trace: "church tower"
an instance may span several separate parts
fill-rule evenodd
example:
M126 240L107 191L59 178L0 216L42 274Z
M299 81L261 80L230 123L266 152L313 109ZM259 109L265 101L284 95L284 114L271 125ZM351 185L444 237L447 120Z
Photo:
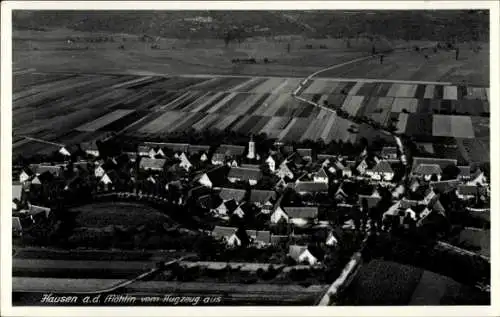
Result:
M248 153L247 158L250 159L254 159L255 157L255 142L253 141L253 137L252 135L248 144Z

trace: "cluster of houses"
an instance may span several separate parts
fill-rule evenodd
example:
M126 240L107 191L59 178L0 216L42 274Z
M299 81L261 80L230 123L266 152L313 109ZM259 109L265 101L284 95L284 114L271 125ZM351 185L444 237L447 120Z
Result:
M319 210L318 197L330 197L332 204L320 208L326 208L328 213L357 210L366 213L365 208L375 208L383 198L379 191L383 189L391 192L392 206L383 213L384 223L398 224L406 228L423 225L435 215L446 217L446 212L439 198L441 194L454 191L459 199L466 201L473 199L489 200L489 187L484 174L478 169L472 172L470 166L457 166L456 160L414 157L409 176L403 155L396 146L387 146L375 152L364 150L354 158L341 155L315 153L312 149L300 148L279 144L265 153L258 150L254 141L250 139L247 146L223 144L217 146L148 142L139 145L136 151L122 153L115 157L102 158L96 145L92 143L81 145L83 154L80 160L55 164L35 164L19 169L13 185L13 228L17 234L22 232L24 222L35 223L38 216L49 217L51 198L68 191L77 191L84 184L92 187L93 192L120 191L133 191L146 194L163 195L176 191L175 203L182 205L189 199L195 200L198 206L211 214L219 222L210 234L221 239L230 247L242 245L241 229L233 225L235 220L240 226L256 222L260 223L259 229L248 227L245 231L251 245L262 247L286 240L287 235L273 234L275 226L286 224L293 228L316 227L324 228L329 227L327 219L322 219ZM290 245L290 255L298 262L318 263L304 245ZM459 171L456 179L442 179L443 169L455 165ZM303 202L298 205L284 199L285 191L294 191ZM45 196L45 207L30 204L34 192ZM335 246L339 241L332 227L324 243L328 246ZM346 219L343 229L354 229L353 219Z

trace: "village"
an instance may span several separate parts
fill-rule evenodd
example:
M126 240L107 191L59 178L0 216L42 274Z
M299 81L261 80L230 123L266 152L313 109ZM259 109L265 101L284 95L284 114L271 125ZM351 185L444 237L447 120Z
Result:
M462 231L471 230L477 234L486 228L484 223L457 217L460 207L472 213L489 208L489 182L484 172L479 167L459 166L456 160L424 157L412 157L411 162L396 144L381 144L363 147L356 156L331 153L318 153L310 148L298 148L278 142L265 149L250 136L246 145L221 144L217 146L177 143L143 142L137 145L136 151L107 150L106 144L87 143L70 149L62 148L55 155L61 163L46 162L19 167L14 173L12 213L14 238L22 245L23 239L48 223L64 227L64 222L53 222L64 218L61 211L70 206L87 203L89 198L119 201L154 201L163 203L162 212L173 217L195 221L200 232L223 244L236 259L225 260L238 262L238 249L255 248L263 251L280 245L284 256L263 256L260 262L316 267L321 266L338 252L354 236L357 243L349 248L352 253L361 246L362 238L372 234L377 235L382 232L400 234L418 234L442 239L448 235L451 227L462 226ZM473 251L478 249L467 240L467 234L459 232L455 244ZM80 247L89 247L84 238ZM480 250L481 254L490 250Z

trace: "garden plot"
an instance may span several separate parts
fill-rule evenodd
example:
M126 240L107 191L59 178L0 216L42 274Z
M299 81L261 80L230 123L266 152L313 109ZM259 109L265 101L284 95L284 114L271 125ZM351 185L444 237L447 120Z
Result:
M424 99L433 99L434 97L434 92L436 85L426 85L424 95Z
M451 116L451 136L457 138L473 138L475 137L471 119L469 116Z
M487 94L485 88L472 87L468 87L467 90L467 96L465 96L465 99L471 99L488 100Z
M364 98L363 96L347 96L342 107L342 109L348 113L352 116L356 116L358 112L362 105Z
M435 136L443 136L447 137L452 135L452 117L448 115L434 115L433 118L433 130L432 135Z
M87 132L92 132L97 130L119 119L124 116L129 114L135 110L116 110L99 118L95 120L81 126L75 130Z

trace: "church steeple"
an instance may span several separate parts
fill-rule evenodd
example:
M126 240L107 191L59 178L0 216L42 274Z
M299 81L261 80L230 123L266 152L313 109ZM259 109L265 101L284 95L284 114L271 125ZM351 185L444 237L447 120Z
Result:
M253 140L253 136L251 136L248 145L248 153L247 158L250 159L254 159L255 157L255 144Z

